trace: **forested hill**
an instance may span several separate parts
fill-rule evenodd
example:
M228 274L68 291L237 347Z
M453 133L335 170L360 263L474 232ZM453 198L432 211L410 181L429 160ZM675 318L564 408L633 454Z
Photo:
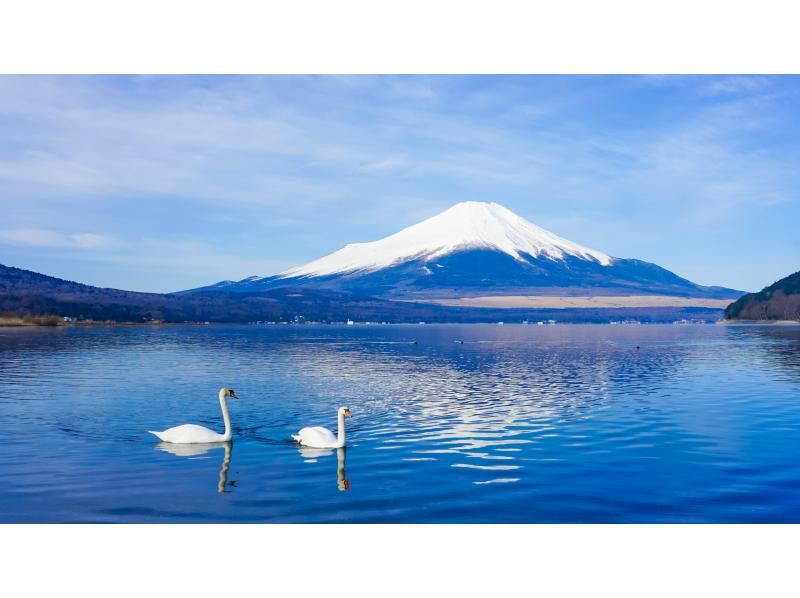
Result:
M727 307L725 311L725 318L733 320L800 320L800 270L778 281L758 292L745 295Z

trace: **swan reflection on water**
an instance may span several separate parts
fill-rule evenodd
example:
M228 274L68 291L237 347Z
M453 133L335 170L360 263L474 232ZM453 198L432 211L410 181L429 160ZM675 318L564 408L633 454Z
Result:
M179 444L163 442L158 443L155 448L179 457L195 457L207 454L211 450L219 448L224 448L224 455L219 474L218 484L217 488L219 493L226 493L233 492L227 487L235 487L235 480L228 484L227 480L232 450L232 441L225 442L184 444Z
M326 457L332 455L334 450L336 450L337 456L337 486L340 491L348 491L351 487L350 482L346 477L345 471L346 459L346 447L336 449L314 448L298 445L297 448L304 459L315 460L322 457Z

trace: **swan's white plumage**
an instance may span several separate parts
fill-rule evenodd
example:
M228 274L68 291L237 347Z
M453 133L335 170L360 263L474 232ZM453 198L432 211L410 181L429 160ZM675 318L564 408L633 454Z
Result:
M335 448L337 443L337 438L329 429L317 426L315 427L306 427L300 430L297 435L293 435L294 439L301 444L306 446L320 448Z
M329 429L317 426L302 428L296 435L292 435L292 438L301 445L314 448L340 448L345 446L345 416L350 416L350 410L346 407L341 407L338 411L338 437L333 434Z
M183 444L190 443L204 443L223 442L230 439L223 435L202 426L191 424L185 424L170 428L162 432L148 431L164 442L177 443Z
M231 427L226 398L230 396L234 398L238 398L233 390L226 388L222 388L219 392L219 399L225 427L224 433L220 434L212 430L195 424L185 424L173 427L160 432L156 431L147 431L157 437L163 442L182 444L197 444L221 442L226 442L231 440Z

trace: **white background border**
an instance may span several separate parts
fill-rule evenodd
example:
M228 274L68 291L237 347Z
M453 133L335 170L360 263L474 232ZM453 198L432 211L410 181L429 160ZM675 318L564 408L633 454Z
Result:
M417 597L596 596L651 598L663 597L796 596L797 526L783 525L221 525L174 525L29 525L3 526L2 558L5 596L192 596L360 597L411 596Z
M646 1L472 2L463 0L386 2L372 1L219 2L171 0L130 2L29 0L3 6L0 18L0 71L7 73L605 73L798 73L798 10L789 2ZM0 560L5 596L194 596L255 595L301 598L316 596L578 596L795 596L798 526L657 525L403 526L186 525L74 526L7 525L0 527Z
M28 0L5 4L0 12L0 71L20 73L82 72L87 73L441 73L633 73L796 72L798 63L797 4L783 0L744 1L740 0L577 0L539 1L409 0L388 2L377 0L298 0L292 1L125 0Z

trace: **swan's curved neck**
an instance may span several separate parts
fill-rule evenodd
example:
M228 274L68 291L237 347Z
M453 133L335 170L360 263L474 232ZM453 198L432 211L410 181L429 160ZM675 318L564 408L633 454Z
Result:
M345 426L345 418L344 413L339 412L338 417L338 435L337 444L339 448L345 446L345 439L346 435Z
M225 428L224 433L224 440L227 441L231 439L231 426L227 403L224 391L220 391L219 397L224 423Z

